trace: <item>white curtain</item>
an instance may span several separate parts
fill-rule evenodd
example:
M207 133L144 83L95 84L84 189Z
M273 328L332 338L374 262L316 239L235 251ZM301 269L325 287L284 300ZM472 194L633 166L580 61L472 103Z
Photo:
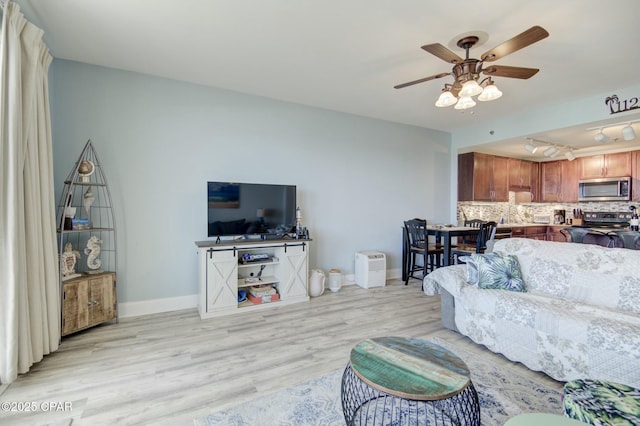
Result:
M0 383L11 383L19 374L27 372L33 363L40 361L44 355L56 350L60 339L60 313L53 177L52 147L47 74L52 58L42 40L42 31L26 20L17 4L10 2L4 6L0 39L0 302Z

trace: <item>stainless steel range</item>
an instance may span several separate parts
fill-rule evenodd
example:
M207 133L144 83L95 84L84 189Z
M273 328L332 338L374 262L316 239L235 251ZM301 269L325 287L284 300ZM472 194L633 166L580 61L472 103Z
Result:
M632 216L632 212L584 212L584 227L628 228Z

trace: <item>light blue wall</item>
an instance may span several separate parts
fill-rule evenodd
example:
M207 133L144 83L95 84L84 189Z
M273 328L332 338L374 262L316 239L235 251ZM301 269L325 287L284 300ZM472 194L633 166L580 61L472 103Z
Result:
M195 241L206 239L206 181L213 180L297 185L299 204L313 240L309 268L340 268L346 273L353 273L354 252L361 250L377 250L387 253L389 269L401 269L401 221L418 215L440 223L452 216L449 178L451 161L450 134L377 120L139 74L57 59L51 66L50 83L54 156L55 186L59 195L65 178L87 140L92 139L108 179L115 205L119 247L118 296L120 303L191 295L197 293L197 270Z

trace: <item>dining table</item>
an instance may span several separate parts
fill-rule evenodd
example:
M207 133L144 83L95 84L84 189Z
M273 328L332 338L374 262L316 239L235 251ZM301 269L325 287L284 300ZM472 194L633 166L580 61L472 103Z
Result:
M452 259L451 253L452 251L452 239L458 237L473 236L477 236L479 232L479 228L473 227L440 225L435 224L433 225L427 225L425 230L427 235L434 236L436 243L440 243L443 248L443 266L450 266ZM403 231L403 246L402 257L403 261L402 280L406 281L408 272L409 256L409 241L407 233Z

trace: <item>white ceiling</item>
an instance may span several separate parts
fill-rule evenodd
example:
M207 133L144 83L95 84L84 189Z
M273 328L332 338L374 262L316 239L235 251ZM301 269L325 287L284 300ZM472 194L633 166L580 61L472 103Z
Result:
M640 65L638 23L640 0L555 0L454 2L439 0L236 0L17 0L28 18L45 30L45 39L54 57L170 78L369 117L446 131L490 121L510 114L609 92L638 84ZM481 104L463 113L450 108L438 108L433 105L448 77L397 90L392 86L450 70L452 66L419 48L424 44L441 43L464 57L454 44L461 34L480 31L489 35L486 42L470 50L473 58L535 25L541 25L551 36L499 60L493 64L540 68L540 72L528 80L493 78L505 95L497 101ZM586 127L604 124L594 123L576 128L530 136L572 146L594 145L593 132L585 132ZM504 142L492 149L507 155L522 155L522 139L512 153ZM640 139L640 122L634 125Z

